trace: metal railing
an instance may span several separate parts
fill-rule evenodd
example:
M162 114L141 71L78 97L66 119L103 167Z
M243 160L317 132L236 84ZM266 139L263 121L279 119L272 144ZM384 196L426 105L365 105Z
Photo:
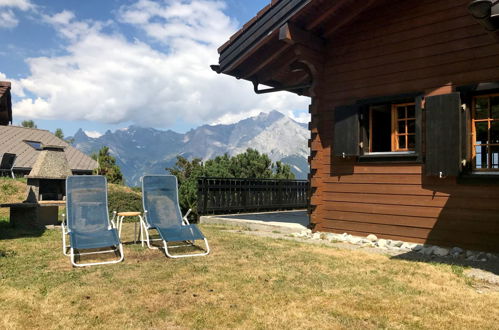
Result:
M202 215L206 214L248 212L306 208L308 207L308 189L309 185L307 180L288 180L266 179L211 178L200 178L198 181L198 214Z

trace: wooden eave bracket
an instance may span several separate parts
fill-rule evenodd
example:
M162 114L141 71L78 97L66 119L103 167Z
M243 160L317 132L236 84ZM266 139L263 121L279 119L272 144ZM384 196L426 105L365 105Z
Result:
M287 43L293 45L299 44L311 49L315 51L320 53L324 52L325 48L325 41L318 36L308 31L303 30L299 28L293 24L288 22L282 26L279 30L279 40Z

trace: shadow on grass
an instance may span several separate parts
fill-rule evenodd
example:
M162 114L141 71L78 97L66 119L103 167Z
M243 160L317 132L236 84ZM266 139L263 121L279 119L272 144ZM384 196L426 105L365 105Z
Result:
M483 270L494 274L499 276L499 258L491 259L487 257L487 261L467 260L463 256L457 257L445 257L429 256L423 255L417 252L411 251L406 253L391 257L391 259L421 262L433 263L437 263L450 265L454 265L464 267L470 267Z
M12 227L8 220L9 219L0 219L0 240L9 239L23 238L30 237L38 237L42 236L46 229L43 227Z

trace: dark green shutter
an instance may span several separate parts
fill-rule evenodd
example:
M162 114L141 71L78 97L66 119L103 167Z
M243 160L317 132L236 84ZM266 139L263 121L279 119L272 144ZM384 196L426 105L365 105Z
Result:
M426 118L426 149L425 172L427 176L457 176L460 172L462 157L462 129L465 116L461 108L460 93L447 94L427 97L425 106Z
M359 121L359 107L356 105L351 105L349 106L342 106L335 108L334 117L333 152L334 156L355 156L359 155L359 136L360 132Z

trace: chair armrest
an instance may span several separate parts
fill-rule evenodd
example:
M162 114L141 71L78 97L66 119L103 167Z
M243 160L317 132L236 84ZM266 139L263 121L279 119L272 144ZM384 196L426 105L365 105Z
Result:
M146 227L150 227L150 225L147 218L148 211L146 210L144 210L142 220L143 218L144 224Z
M110 221L112 228L117 228L115 223L114 221L116 217L117 211L115 210L113 210L113 215L111 219L110 220Z
M190 224L187 217L189 217L187 216L191 213L192 209L189 209L183 217L183 222L185 225L189 225Z
M68 227L67 229L66 218L65 213L62 213L62 219L61 226L63 234L65 234L69 232Z

